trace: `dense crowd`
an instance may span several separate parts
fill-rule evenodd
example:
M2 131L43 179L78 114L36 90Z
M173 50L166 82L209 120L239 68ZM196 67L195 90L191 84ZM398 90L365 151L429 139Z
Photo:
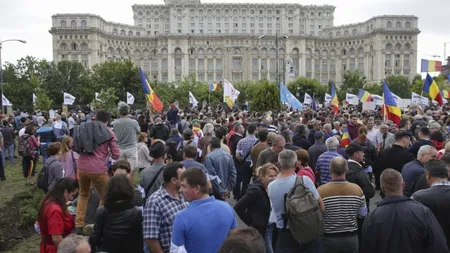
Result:
M398 124L386 119L381 110L360 112L357 107L342 109L337 115L330 109L257 113L219 108L178 108L173 103L165 113L153 114L151 107L133 112L127 104L119 102L117 118L104 109L93 112L79 110L52 115L38 112L29 115L19 112L4 118L1 132L2 159L0 178L5 181L4 167L7 160L13 165L15 149L22 158L23 175L27 184L35 184L47 193L38 207L38 215L35 227L41 236L40 252L79 252L223 253L242 252L256 253L313 252L347 253L449 252L450 220L450 185L448 181L450 164L450 114L447 108L410 106ZM239 228L236 215L246 225ZM35 168L40 158L43 162L43 168ZM133 179L139 175L139 184ZM379 193L381 200L374 202Z

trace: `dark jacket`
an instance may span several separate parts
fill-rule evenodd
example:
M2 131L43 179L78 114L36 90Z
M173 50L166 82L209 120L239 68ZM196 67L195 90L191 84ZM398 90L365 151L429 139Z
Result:
M413 194L413 199L421 203L430 209L440 224L444 232L446 239L448 248L450 248L450 215L449 217L450 209L450 185L436 185L428 189L419 191Z
M402 175L405 185L404 191L403 191L405 196L409 197L412 195L411 188L411 187L418 177L420 177L424 172L425 171L424 166L420 161L416 159L416 160L410 162L406 164L405 165L402 170Z
M308 150L312 145L310 141L303 135L299 135L297 134L293 136L293 143L294 145L306 150Z
M424 140L420 139L415 142L414 143L411 147L409 147L408 151L412 153L415 156L413 157L417 157L418 152L421 146L428 145L434 146L434 143L430 140Z
M352 162L354 161L349 161L348 163L348 167L349 169L346 175L346 180L349 182L357 184L362 189L365 196L366 201L370 200L370 198L373 198L375 194L375 189L373 185L370 180L369 175L365 172L363 167L358 163Z
M300 150L298 149L302 149L300 147L295 145L291 143L287 144L285 144L284 149L295 151Z
M403 196L397 196L393 197L388 197L380 201L377 208L368 214L365 219L362 231L362 247L361 252L368 253L444 253L449 252L443 231L437 220L429 208L424 206L418 202Z
M165 124L155 124L150 127L150 133L149 137L153 139L158 139L166 141L169 137L170 134L169 129Z
M327 151L327 146L319 141L315 141L317 142L312 146L310 147L308 151L309 159L309 164L311 168L315 171L318 158L320 155Z
M230 137L230 151L234 161L236 162L237 161L236 154L237 145L240 140L244 137L236 133Z
M358 143L363 149L365 154L363 166L366 168L370 166L373 168L374 164L378 159L378 152L375 146L371 141L367 139L363 142L358 138L354 140L351 142Z
M92 154L95 148L101 144L113 138L112 134L105 124L99 121L88 121L83 123L79 126L74 126L73 141L74 146L73 150L78 153L82 152Z
M429 188L429 186L427 182L425 173L424 173L418 177L411 186L410 189L410 193L411 195L420 190L427 189Z
M172 125L178 124L177 123L179 119L178 114L179 110L176 108L170 108L167 114L167 119L170 123Z
M143 245L142 222L143 222L142 211L138 208L133 206L132 202L122 202L113 204L102 206L97 209L93 232L89 239L90 244L95 250L96 246L98 250L111 253L117 253L128 252L139 253L143 252Z
M380 156L374 167L375 171L378 171L380 175L384 169L389 168L395 169L401 173L402 169L405 164L414 160L415 158L412 153L409 152L401 146L394 144L392 147L384 150L380 153Z
M418 118L420 119L414 119L411 124L410 131L413 136L415 136L415 138L418 138L418 133L420 128L428 125L426 121L422 118Z
M359 128L362 126L359 124L353 125L350 123L348 124L347 125L347 129L351 139L352 140L356 139L358 137L359 133L358 134Z
M269 198L266 190L264 184L260 180L256 180L253 184L250 184L244 196L235 204L234 208L237 214L240 218L246 225L254 228L264 235L267 227L270 215L271 206Z
M308 140L311 144L315 143L315 139L314 137L316 130L312 129L311 129L308 136Z
M182 142L183 142L184 139L183 138L181 135L177 134L178 135L171 136L166 142L166 143L172 141L175 143L176 143L176 147L178 147L178 145Z

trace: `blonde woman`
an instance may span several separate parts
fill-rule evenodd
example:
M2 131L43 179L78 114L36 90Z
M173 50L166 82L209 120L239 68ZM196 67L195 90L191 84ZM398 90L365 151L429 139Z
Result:
M61 156L61 160L60 160L62 168L63 168L65 177L70 177L76 179L77 168L76 167L76 161L78 160L79 154L73 151L72 148L72 137L68 136L67 136L62 139Z
M254 183L250 185L242 198L235 204L234 208L237 214L245 224L254 228L265 238L266 244L266 252L271 253L273 252L271 244L272 227L269 223L269 219L271 211L271 205L267 191L268 184L277 178L279 170L274 164L268 163L256 169L256 171L258 178Z

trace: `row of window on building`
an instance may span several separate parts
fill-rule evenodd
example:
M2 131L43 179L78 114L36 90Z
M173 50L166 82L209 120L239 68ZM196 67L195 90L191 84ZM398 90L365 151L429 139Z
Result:
M222 10L220 9L206 9L206 15L213 15L213 13L217 15L225 15L229 16L231 14L235 16L239 15L243 16L250 15L271 15L275 14L277 15L284 14L281 9L271 10L266 10L262 9L258 10L252 9L248 10L244 8L246 7L242 5L240 13L238 9L231 10L227 9ZM327 12L323 13L322 11L316 12L312 11L308 13L303 11L297 12L292 9L288 9L286 13L289 15L293 15L298 14L302 17L304 17L309 14L309 17L329 17L333 14L331 12ZM204 15L205 11L202 9L190 9L189 12L190 15ZM160 12L156 10L152 13L151 11L146 11L145 14L147 16L159 16ZM137 14L139 17L144 16L144 11L138 11ZM181 15L183 11L182 9L176 9L176 14ZM169 10L165 10L164 15L170 15Z

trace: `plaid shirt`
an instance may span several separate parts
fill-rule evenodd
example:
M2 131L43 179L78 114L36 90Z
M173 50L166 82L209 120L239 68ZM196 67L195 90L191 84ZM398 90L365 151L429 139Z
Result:
M249 154L248 156L246 155L250 153L252 148L254 145L258 140L259 139L254 136L256 135L250 135L240 140L237 145L237 152L239 152L242 160L243 159L247 156L246 160L244 160L251 163L252 162L251 157Z
M175 215L180 211L188 207L188 203L184 199L183 195L179 193L179 200L175 199L167 192L162 185L160 189L153 193L148 200L144 208L143 213L144 222L143 223L143 235L144 239L159 239L159 242L164 252L170 252L170 246L172 226Z
M450 182L446 180L442 181L439 181L432 184L431 183L431 187L435 186L439 186L446 185L450 186Z

